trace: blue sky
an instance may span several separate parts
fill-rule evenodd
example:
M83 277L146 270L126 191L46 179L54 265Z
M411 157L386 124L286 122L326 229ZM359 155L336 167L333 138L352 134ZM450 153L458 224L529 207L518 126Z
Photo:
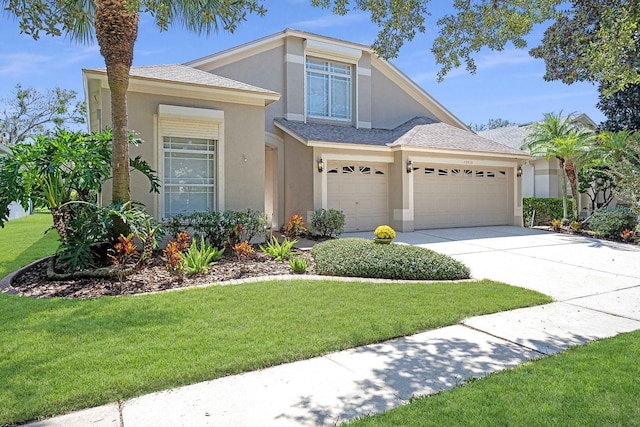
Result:
M441 84L435 80L438 68L429 50L437 32L435 24L438 17L445 13L441 2L431 2L430 9L432 15L428 17L426 34L420 34L411 42L405 44L398 57L390 61L428 92L465 123L485 123L492 118L501 118L523 123L541 119L545 112L585 112L597 123L605 119L596 106L598 99L597 89L593 84L581 83L569 86L558 82L545 82L542 77L544 73L544 63L529 56L526 50L517 50L511 47L501 52L483 51L476 56L478 71L474 76L462 68L451 72ZM310 7L310 0L280 0L264 2L269 12L262 18L252 16L232 34L222 33L202 37L173 26L162 34L147 15L142 17L135 52L134 65L182 63L290 28L369 45L374 41L378 29L365 12L356 11L342 17L332 15L328 10ZM19 32L18 24L6 15L0 15L0 98L6 98L17 83L43 90L57 86L75 90L82 96L82 68L104 67L97 45L78 45L63 37L54 38L44 35L37 41ZM531 47L538 45L544 30L542 26L536 28L528 39Z

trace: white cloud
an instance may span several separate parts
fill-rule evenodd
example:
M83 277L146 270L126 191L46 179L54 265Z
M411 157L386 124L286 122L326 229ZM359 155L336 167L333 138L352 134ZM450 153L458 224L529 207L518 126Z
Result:
M40 55L25 53L12 53L10 54L0 55L0 75L8 75L12 76L17 75L21 75L40 72L40 71L45 64L50 64L56 59L54 56Z
M363 13L350 13L344 16L341 16L330 14L319 17L316 19L294 22L291 26L293 28L302 30L309 29L322 29L326 28L353 25L368 19L368 15Z

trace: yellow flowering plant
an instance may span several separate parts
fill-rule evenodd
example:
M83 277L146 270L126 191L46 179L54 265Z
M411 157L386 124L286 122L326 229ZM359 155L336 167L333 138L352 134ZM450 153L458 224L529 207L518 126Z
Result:
M378 239L392 239L396 237L396 233L395 232L390 226L386 225L381 225L375 229L374 233Z

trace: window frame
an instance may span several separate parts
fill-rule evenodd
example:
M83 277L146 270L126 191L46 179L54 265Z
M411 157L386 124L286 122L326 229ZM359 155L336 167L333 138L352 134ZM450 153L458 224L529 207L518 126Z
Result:
M340 121L343 122L352 122L354 115L354 87L355 79L354 64L346 63L323 58L305 56L304 68L305 72L304 78L305 84L304 94L305 100L305 117L314 119ZM315 112L311 112L311 88L310 79L313 75L326 77L326 87L323 96L326 100L326 114L318 114ZM334 101L334 89L337 84L347 82L348 86L346 93L348 99L344 105L348 110L347 114L343 115L337 114ZM314 68L310 68L310 63L323 64L322 67ZM336 71L341 69L347 72Z
M162 147L162 163L163 167L162 176L162 204L161 209L163 218L169 218L178 214L189 214L195 212L203 212L203 210L197 209L177 212L167 208L167 203L171 204L170 197L171 193L167 189L179 187L200 188L209 188L207 195L207 205L204 211L205 212L218 210L219 184L218 179L219 169L218 164L220 141L217 139L196 138L180 136L165 135L161 135L160 140ZM198 160L197 156L206 156L207 169L212 172L206 178L210 183L169 183L171 177L168 174L172 169L166 167L167 158L168 153L175 153L196 155L191 160ZM167 148L167 139L170 145L172 139L177 139L206 141L206 145L211 147L211 149L202 150L179 148Z

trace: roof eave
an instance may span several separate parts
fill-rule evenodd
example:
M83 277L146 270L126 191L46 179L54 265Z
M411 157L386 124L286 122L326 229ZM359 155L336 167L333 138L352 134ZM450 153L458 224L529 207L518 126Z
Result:
M279 93L270 91L266 92L251 91L246 89L219 87L209 85L176 81L172 81L161 79L137 76L130 76L130 91L140 91L144 92L148 89L161 87L170 91L172 90L181 91L180 96L187 96L189 92L182 92L185 88L189 88L196 96L206 93L212 96L219 95L223 95L229 98L229 102L256 104L266 106L279 100L281 96ZM85 80L94 79L100 80L103 88L109 89L106 72L93 69L82 69Z

